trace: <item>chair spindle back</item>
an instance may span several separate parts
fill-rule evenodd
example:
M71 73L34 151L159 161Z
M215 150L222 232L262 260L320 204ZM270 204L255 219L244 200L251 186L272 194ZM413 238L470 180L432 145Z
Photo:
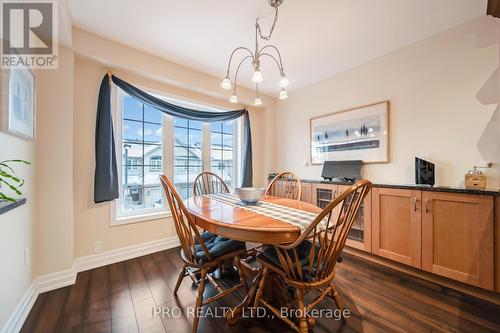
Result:
M165 192L166 198L169 204L176 231L179 238L185 259L191 266L197 266L199 261L196 252L195 246L196 244L200 245L207 259L211 260L210 254L196 226L192 217L188 212L174 186L168 178L164 175L160 176L161 184Z
M349 232L355 220L363 200L371 189L372 185L370 181L364 179L351 186L336 198L323 210L294 243L287 245L274 245L275 249L282 267L285 271L289 280L293 280L299 283L316 283L320 284L330 280L334 275L334 271L335 265L344 247ZM303 241L309 241L311 245L306 264L300 262L299 258L298 247ZM319 227L321 222L324 227Z
M296 200L301 200L302 189L299 177L291 172L287 171L280 173L271 181L266 190L265 195L267 195L279 197Z
M198 196L208 194L229 193L229 189L227 185L221 177L211 172L201 172L196 178L194 182L193 188L193 192L194 196Z

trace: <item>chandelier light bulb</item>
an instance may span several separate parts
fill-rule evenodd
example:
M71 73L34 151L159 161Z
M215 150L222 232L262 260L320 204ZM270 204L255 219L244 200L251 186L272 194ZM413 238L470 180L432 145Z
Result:
M234 94L232 95L231 96L229 101L231 101L229 102L234 104L238 103L238 97Z
M282 88L288 86L290 83L286 76L283 74L281 77L280 81L279 82L279 86Z
M257 69L254 73L252 77L252 81L255 83L261 83L263 81L263 77L261 71Z
M221 84L221 86L222 88L227 90L231 89L232 86L231 83L230 79L226 76L223 80Z
M279 95L279 99L282 100L287 99L288 97L287 91L283 88L281 88Z
M257 106L258 106L262 105L262 101L258 96L254 101L254 105Z

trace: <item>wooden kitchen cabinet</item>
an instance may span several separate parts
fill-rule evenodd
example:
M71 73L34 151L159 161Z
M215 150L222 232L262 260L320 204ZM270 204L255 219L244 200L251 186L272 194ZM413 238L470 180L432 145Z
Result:
M475 287L500 292L500 195L491 191L467 193L462 189L438 189L429 190L425 188L384 185L375 185L365 200L349 234L346 244L355 254L393 265L399 265L375 258L379 256L403 264L398 266L403 270L408 269L407 265L432 273L436 277L445 277L444 281L455 280ZM324 208L348 186L332 183L318 182L304 184L302 200ZM376 256L360 252L355 250L362 250ZM433 276L426 273L420 277ZM338 213L339 209L333 211Z
M346 245L363 251L370 252L372 247L371 240L371 197L369 193L368 195L364 200L357 215L346 240ZM312 187L312 203L321 208L326 207L332 200L343 192L349 186L345 185L326 184L322 183L321 184L317 184ZM332 219L337 216L340 212L341 207L340 206L333 210L333 214Z
M312 197L312 184L310 183L303 183L305 182L301 183L302 189L302 196L301 201L313 204Z
M437 192L430 192L422 191L422 268L429 272L480 287L493 290L494 286L493 206L493 196Z
M421 191L406 189L384 188L372 188L372 253L398 262L416 267L421 268Z

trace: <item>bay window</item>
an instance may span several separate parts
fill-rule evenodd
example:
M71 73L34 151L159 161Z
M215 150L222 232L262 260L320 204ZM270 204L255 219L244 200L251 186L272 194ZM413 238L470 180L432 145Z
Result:
M198 174L204 171L211 171L222 177L229 187L234 187L237 182L237 170L241 165L239 161L240 129L239 120L225 122L205 123L169 116L129 96L118 88L116 94L115 136L117 151L120 146L121 152L117 157L121 172L120 197L112 206L111 225L136 222L168 216L168 204L165 200L159 177L164 174L170 178L183 200L192 196L194 180ZM157 96L177 105L210 111L220 110L178 99L157 95Z

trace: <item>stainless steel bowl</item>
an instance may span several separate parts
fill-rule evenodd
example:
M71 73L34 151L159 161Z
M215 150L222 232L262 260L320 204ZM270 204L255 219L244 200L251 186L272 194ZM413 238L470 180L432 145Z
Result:
M240 188L235 188L235 193L240 199L243 203L248 204L255 204L260 200L263 195L265 191L266 190L262 188L250 187L244 187Z

